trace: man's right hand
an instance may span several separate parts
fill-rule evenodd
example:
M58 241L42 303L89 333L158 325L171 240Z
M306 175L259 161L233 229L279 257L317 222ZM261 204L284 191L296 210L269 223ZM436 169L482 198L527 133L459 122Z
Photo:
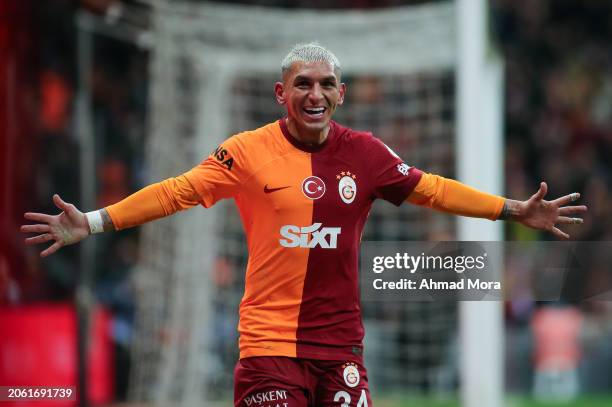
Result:
M30 245L54 241L54 243L39 254L42 258L54 253L62 247L76 243L88 237L90 233L89 224L86 215L79 210L72 204L66 203L56 193L53 197L54 204L63 211L57 215L50 215L39 213L33 213L29 212L24 214L24 218L28 220L39 222L40 223L29 225L22 225L20 229L22 232L33 233L39 233L36 237L25 238L25 243Z

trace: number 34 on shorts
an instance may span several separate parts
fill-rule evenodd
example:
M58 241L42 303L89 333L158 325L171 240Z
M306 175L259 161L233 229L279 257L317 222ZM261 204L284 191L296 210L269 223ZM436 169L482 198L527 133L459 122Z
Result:
M334 396L334 402L341 402L340 407L351 407L351 397L349 393L345 391L338 391ZM357 402L356 407L369 407L367 399L366 389L361 389L361 394Z

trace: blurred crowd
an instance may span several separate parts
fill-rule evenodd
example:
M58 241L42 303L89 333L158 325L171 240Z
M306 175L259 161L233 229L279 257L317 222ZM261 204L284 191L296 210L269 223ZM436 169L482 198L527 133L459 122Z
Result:
M492 30L505 59L505 79L506 195L515 199L526 199L535 191L540 180L548 181L550 197L579 190L590 211L583 226L567 228L576 240L612 240L612 165L609 159L612 155L612 3L599 0L492 0ZM2 87L3 96L17 93L13 119L3 116L7 135L17 140L9 145L9 137L2 139L3 158L14 171L3 170L3 180L15 175L12 185L4 184L2 192L13 204L2 203L0 259L0 305L46 300L66 300L73 297L78 273L78 249L68 248L41 263L36 250L26 249L15 232L24 210L57 213L50 196L58 192L66 201L78 203L80 196L78 136L75 132L76 99L78 92L76 15L80 7L103 14L116 2L109 0L24 2L5 0L0 3L0 12L14 20L0 19L0 53L13 58L15 73L3 61L2 74L15 75L17 91ZM115 202L144 185L143 152L146 136L147 80L147 53L128 43L101 37L93 40L92 67L90 72L93 126L96 143L97 208ZM96 264L95 292L99 301L116 315L113 333L121 357L127 358L134 307L130 274L136 263L138 229L118 234L106 234L97 239L97 256L107 260ZM392 0L384 1L346 0L332 4L336 7L368 8L419 3L424 1ZM330 3L282 0L244 0L237 3L285 7L329 7ZM509 223L505 232L509 240L529 240L550 238ZM510 305L509 319L525 319L532 308ZM601 311L601 305L591 305L589 311Z
M612 35L612 3L598 0L530 0L518 2L511 0L492 0L492 31L502 51L505 62L506 195L518 199L526 199L535 191L540 180L547 180L550 196L558 196L574 191L582 193L581 202L589 206L584 225L566 228L575 240L590 241L610 241L612 236L612 163L609 159L612 155L612 54L610 46ZM610 304L609 300L578 302L574 305L553 304L555 308L529 301L507 302L507 371L534 370L534 382L521 382L521 375L508 376L508 389L518 391L533 388L536 395L543 390L560 398L571 398L580 383L581 391L604 392L612 388L612 383L604 372L609 371L612 360L609 344L612 337ZM581 276L568 274L569 296L588 297L587 293L609 291L612 284L609 252L596 249ZM510 240L551 239L511 223L506 225L506 237ZM515 266L529 260L525 258L516 258L511 261ZM512 269L509 274L520 275L522 266ZM584 317L576 328L578 308ZM535 365L527 355L536 354ZM574 333L559 332L565 327ZM521 329L525 323L531 330Z
M2 58L3 67L14 65L16 72L14 79L18 93L13 95L16 113L1 124L8 129L17 128L3 140L8 166L16 178L10 185L4 184L2 194L9 194L14 203L3 208L0 254L0 305L13 305L47 301L70 301L74 298L81 271L78 247L68 247L43 261L38 256L40 248L24 247L21 235L15 233L22 221L22 212L29 211L55 214L59 212L50 199L55 192L66 201L78 204L81 199L81 168L79 139L76 122L78 89L77 38L76 18L80 9L95 13L105 13L113 2L90 0L80 2L56 0L42 2L0 1L0 40L6 32L6 58ZM142 180L147 94L147 55L131 44L101 36L91 41L93 59L86 79L91 83L91 120L95 139L96 165L96 207L102 207L119 200L143 186ZM138 229L119 234L105 234L96 240L96 259L106 259L95 263L93 290L98 303L112 312L113 318L111 333L115 346L117 393L119 399L125 398L134 308L134 299L131 275L137 260ZM85 211L95 208L80 208Z
M525 198L535 191L540 180L547 180L550 195L559 196L575 190L582 193L582 202L590 206L586 224L571 229L571 233L576 240L612 240L612 208L609 204L612 187L612 166L609 159L612 152L612 53L609 45L612 34L612 3L595 0L580 1L560 0L549 1L531 0L518 2L510 0L494 0L493 5L493 28L504 55L506 66L506 97L505 101L506 145L506 195L519 199ZM509 237L516 240L524 237L527 232L510 226Z
M589 209L584 225L567 227L573 239L585 241L610 241L612 236L612 207L609 203L612 189L612 166L609 159L612 153L612 54L610 50L612 3L597 1L528 1L519 3L508 0L494 0L492 28L504 55L506 66L505 131L506 139L506 194L517 199L525 199L536 190L539 181L544 180L548 182L550 196L558 196L574 191L582 193L581 203L588 205ZM511 240L549 239L510 222L507 227L507 237ZM596 281L587 274L575 286L585 287L592 283L610 287L610 281ZM606 252L596 254L593 263L609 264ZM609 308L600 302L585 305L592 308ZM609 276L609 272L605 266L602 271L594 274Z

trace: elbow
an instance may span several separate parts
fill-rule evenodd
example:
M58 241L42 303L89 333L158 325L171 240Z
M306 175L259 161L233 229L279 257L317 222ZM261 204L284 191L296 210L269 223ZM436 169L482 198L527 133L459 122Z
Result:
M163 209L165 216L171 215L177 212L181 209L181 206L175 197L175 194L172 193L173 189L172 183L174 179L170 178L165 180L160 183L161 188L157 189L156 194L158 200L160 204Z

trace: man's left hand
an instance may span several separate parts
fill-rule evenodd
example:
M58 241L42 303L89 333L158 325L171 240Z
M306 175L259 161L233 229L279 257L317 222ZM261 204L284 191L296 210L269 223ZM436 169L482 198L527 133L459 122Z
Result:
M547 183L541 182L539 190L526 201L519 201L507 199L503 209L500 218L509 219L516 221L528 227L538 230L548 231L560 239L569 239L570 235L558 229L556 225L569 224L583 224L583 217L573 217L576 215L580 215L587 212L587 206L584 205L574 206L567 205L581 198L579 193L572 193L550 201L543 200L547 193Z

